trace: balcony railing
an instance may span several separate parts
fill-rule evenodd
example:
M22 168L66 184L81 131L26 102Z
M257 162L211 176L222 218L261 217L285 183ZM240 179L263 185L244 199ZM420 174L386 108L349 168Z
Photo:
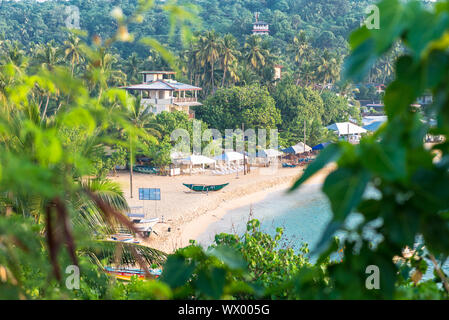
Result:
M166 99L152 98L144 98L141 100L143 105L144 104L161 105L168 105L176 103L185 102L197 102L197 98L193 97L175 97L173 98Z
M171 98L167 99L151 98L144 98L140 101L144 104L151 104L156 105L167 104L171 104L173 103L173 99Z
M197 98L193 97L176 97L175 99L174 97L174 102L197 102Z

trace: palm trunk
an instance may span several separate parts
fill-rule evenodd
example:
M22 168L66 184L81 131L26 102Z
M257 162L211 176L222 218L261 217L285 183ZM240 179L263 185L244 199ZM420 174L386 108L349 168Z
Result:
M216 92L215 91L214 82L214 66L212 62L211 65L211 79L212 89L212 93Z
M43 121L45 119L48 106L49 103L49 99L50 95L47 95L47 97L46 104L41 117Z
M221 87L223 88L225 83L225 79L227 70L227 66L225 64L223 76L222 83Z
M130 198L133 198L133 160L132 162L133 158L132 143L131 136L130 139L130 173Z
M326 84L325 80L322 85L322 87L320 93L321 95L323 93L325 86L325 82Z
M5 213L7 217L11 216L13 212L13 208L12 205L8 204L6 206L6 211ZM13 197L12 192L8 192L7 196L9 200L13 201Z

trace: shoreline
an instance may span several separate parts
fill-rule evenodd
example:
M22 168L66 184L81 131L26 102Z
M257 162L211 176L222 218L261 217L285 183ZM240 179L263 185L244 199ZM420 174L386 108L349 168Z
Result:
M180 237L180 243L181 247L188 245L190 240L195 240L207 230L209 226L216 222L221 220L225 216L232 210L252 205L265 199L271 192L275 192L285 190L285 191L290 187L290 183L284 183L265 189L257 191L251 194L240 197L221 204L215 209L204 214L189 222L182 226L183 231Z
M240 197L224 203L215 209L206 213L183 226L185 230L181 236L181 244L188 245L190 240L196 240L201 235L214 223L221 220L233 210L249 206L262 201L268 197L271 193L282 191L287 191L292 185L291 181L286 183L280 184L264 189L255 192L251 194ZM315 185L322 185L325 179L330 172L330 168L324 168L313 176L306 182L302 185L310 186Z
M261 201L271 193L289 188L302 174L304 167L297 168L283 168L278 170L273 174L268 174L261 168L252 168L252 172L246 176L240 175L237 180L235 175L225 176L202 175L194 176L178 176L174 177L152 176L141 174L134 174L133 194L137 195L138 187L160 187L162 195L161 201L142 202L134 197L130 199L129 182L129 174L123 173L110 179L119 183L122 187L126 199L131 207L145 205L149 211L145 213L146 218L156 216L165 220L154 226L154 231L148 239L140 239L143 245L158 249L167 253L171 253L182 247L188 246L190 240L196 240L212 224L220 220L231 210L250 205ZM200 184L217 184L229 181L230 185L221 191L207 194L187 192L182 182L190 181ZM329 172L334 170L334 166L328 166L310 178L305 184L313 184L322 183Z

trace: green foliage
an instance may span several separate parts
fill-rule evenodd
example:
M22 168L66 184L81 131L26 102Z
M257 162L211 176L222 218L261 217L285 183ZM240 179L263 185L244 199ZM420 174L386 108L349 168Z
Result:
M194 68L182 71L194 82L205 83L212 94L197 112L203 131L208 125L218 129L247 127L269 129L284 126L283 140L295 142L302 137L302 125L306 119L308 143L319 142L324 134L320 129L323 124L358 116L357 110L348 104L352 97L326 92L325 85L337 82L340 58L331 47L342 45L342 37L360 21L352 10L351 1L235 1L231 3L210 1L202 3L207 23L220 23L227 32L238 35L250 25L251 11L262 11L277 38L231 38L208 32L194 39L186 26L196 24L193 6L178 7L172 3L156 7L157 14L142 14L153 5L151 1L129 2L124 15L116 13L114 21L109 15L112 3L73 1L94 24L88 34L97 34L90 48L74 35L66 40L49 12L61 13L62 7L49 8L53 3L1 2L0 27L9 38L0 44L0 298L15 299L342 299L398 298L439 299L448 298L449 282L440 265L449 254L449 161L449 144L445 142L426 148L423 143L426 134L441 135L446 142L449 132L447 31L449 27L449 6L442 2L429 9L414 1L385 0L380 2L381 30L360 28L350 36L351 53L345 64L345 80L379 79L372 68L392 69L389 60L400 43L407 49L396 59L394 79L387 88L384 99L389 122L373 135L365 137L358 146L342 142L327 147L294 185L293 190L330 162L336 161L337 169L327 177L322 189L329 198L334 216L323 234L317 249L322 254L314 265L309 262L307 245L297 251L281 245L282 228L273 236L261 232L259 221L250 220L243 236L220 234L206 251L195 243L169 256L147 247L103 241L119 223L133 228L120 212L128 208L118 185L103 179L109 169L125 161L125 150L129 150L128 161L137 153L149 153L155 163L163 165L169 162L170 134L177 127L192 133L193 125L185 113L163 113L154 117L140 107L140 103L116 87L136 77L140 57L133 56L123 72L119 70L121 56L112 52L130 53L132 47L121 42L110 48L116 40L128 42L133 38L128 29L152 49L147 65L183 67L158 40L139 37L143 34L168 34L168 44L180 49L175 33L179 30L184 43L191 40L188 57ZM144 282L134 278L128 285L112 281L103 273L102 266L113 262L117 251L121 251L119 264L164 264L161 280ZM295 38L288 57L281 57L293 70L294 80L286 79L274 85L271 74L277 48L287 48L284 43ZM74 264L81 267L80 289L68 290L63 284L65 267ZM380 290L366 290L366 268L371 264L380 268ZM409 106L427 89L433 93L435 103L422 113ZM364 217L360 224L350 228L346 222L353 211ZM413 247L421 241L411 257L397 257L405 246ZM351 235L342 242L332 241L336 231L345 231ZM422 282L421 277L430 265L434 270L434 278ZM331 261L329 256L341 249L344 253L341 261ZM230 18L220 18L222 5L229 5ZM106 158L105 145L119 151ZM379 242L366 236L366 231L379 235ZM46 34L42 15L53 31ZM25 23L17 23L17 16L31 22L31 28ZM369 187L380 196L366 197ZM431 128L428 124L433 117L437 124ZM246 86L225 88L239 82ZM26 48L10 39L19 39ZM239 39L243 55L238 54ZM302 84L298 75L305 74ZM35 47L32 38L41 43Z
M308 249L306 244L296 253L293 248L282 248L280 244L283 231L280 227L274 237L260 231L260 221L250 220L247 226L247 232L241 237L230 234L216 234L215 243L205 250L195 244L179 250L174 254L169 256L164 266L164 270L160 280L161 284L152 283L147 285L131 283L126 292L120 294L130 298L140 298L149 297L155 299L171 297L177 299L253 299L257 298L280 299L296 299L306 295L297 291L296 282L297 278L305 269L313 273L314 277L309 280L316 284L320 282L325 285L325 272L327 261L316 266L311 265L307 257ZM159 292L165 292L159 296L154 295L155 286Z
M360 111L358 107L351 105L349 101L345 97L339 96L332 92L326 90L320 95L323 101L324 111L322 115L322 123L326 126L336 122L344 122L349 120L350 118L356 120L361 121Z
M349 212L355 211L363 215L364 221L352 232L354 236L344 242L346 247L343 263L328 267L332 287L332 297L339 298L447 297L448 286L447 277L436 263L435 257L441 257L443 262L448 254L449 244L447 240L448 224L448 189L447 142L427 148L423 144L426 132L442 135L447 141L448 126L446 105L447 95L447 76L448 64L446 34L449 24L447 4L438 4L431 10L414 1L405 3L395 0L384 0L379 3L382 29L378 30L362 27L351 35L352 52L346 63L346 76L352 79L362 79L376 60L401 41L408 51L396 60L396 78L387 88L384 100L388 121L385 127L370 137L365 137L358 146L340 143L329 153L322 154L318 159L319 166L310 166L306 171L307 177L337 156L338 169L328 176L323 187L331 202L334 216L321 242L325 245L336 230L346 230L344 223ZM393 260L407 246L412 248L420 236L427 250L417 252L418 260L424 264L410 263L410 270L414 270L413 277L407 272L400 273ZM364 271L368 265L377 265L380 269L380 290L365 290ZM409 107L425 90L431 90L436 100L424 115ZM443 289L438 290L430 281L418 283L416 272L422 273L428 265L422 258L433 260L433 267L438 269L432 282L441 283ZM366 239L363 232L375 221L380 221L380 225L372 230L383 239L374 246L370 239ZM377 198L362 198L369 185L380 193ZM431 129L427 123L431 117L437 118L437 125ZM435 152L439 153L441 157L435 158Z
M250 86L238 87L219 89L204 102L204 106L198 107L195 110L197 118L209 124L210 127L224 132L225 129L239 129L243 123L246 128L260 129L274 129L281 121L280 113L275 106L275 102L266 88L255 85Z
M98 156L94 161L96 172L93 174L96 176L102 178L106 177L107 174L111 172L115 172L117 166L125 166L127 163L127 153L125 149L119 146L117 150L111 150L110 155L105 152L101 152Z
M291 78L286 78L277 85L273 94L277 107L281 112L282 120L282 124L279 128L281 132L281 136L288 145L292 145L304 140L304 126L306 126L306 143L310 145L314 145L322 142L325 137L325 132L322 126L330 123L326 121L333 122L339 118L336 115L342 108L349 109L347 99L338 97L333 93L326 91L320 96L319 92L310 88L297 86L293 82Z
M85 57L80 51L77 36L67 39L66 19L70 5L79 9L80 27L87 32L79 34L85 39L102 39L115 38L124 42L112 42L113 64L123 66L115 81L133 83L139 81L138 70L163 70L174 68L191 83L203 86L205 95L213 92L215 87L236 84L250 85L256 83L268 86L273 86L273 65L279 63L285 66L284 72L297 75L298 83L305 85L321 85L327 82L336 83L342 57L347 54L347 36L359 23L368 1L345 1L344 5L336 2L304 0L267 1L260 3L250 0L235 0L223 2L208 0L181 1L166 3L155 1L122 0L115 2L100 0L96 5L77 0L62 3L24 1L18 2L2 1L0 15L0 33L7 39L20 43L29 52L39 56L39 62L31 65L46 65L70 63L72 72L81 72L87 63ZM254 12L261 12L260 17L270 25L270 35L262 38L251 36ZM123 8L123 13L110 14L117 7ZM290 48L293 41L294 47L284 52L281 48ZM372 78L383 78L376 73ZM335 16L335 12L340 12L342 16ZM305 54L299 49L306 47ZM377 69L384 68L382 63ZM120 32L116 34L117 26Z
M0 263L0 291L3 298L22 299L68 299L77 298L92 299L107 298L109 282L102 269L102 262L110 263L114 261L131 264L163 262L166 255L150 248L128 247L120 249L115 243L104 244L102 250L93 250L94 240L107 238L119 224L136 231L129 221L121 212L129 208L118 185L103 178L107 169L125 161L125 147L144 149L146 143L158 143L145 127L136 122L136 101L122 90L108 88L117 82L116 77L120 73L113 69L114 56L108 53L107 46L116 39L106 39L103 44L89 47L71 38L72 46L65 53L73 65L65 66L56 59L57 51L49 44L40 50L33 63L41 58L43 62L29 66L28 59L18 46L8 41L3 43L0 58L1 97L0 102L0 228ZM76 265L80 267L82 276L79 290L70 290L64 286L64 270L67 265ZM87 63L82 70L83 78L74 72L78 49L83 53ZM108 161L105 152L107 146L114 146L118 152L112 152ZM121 39L124 26L121 19L117 37ZM122 258L111 259L122 250Z

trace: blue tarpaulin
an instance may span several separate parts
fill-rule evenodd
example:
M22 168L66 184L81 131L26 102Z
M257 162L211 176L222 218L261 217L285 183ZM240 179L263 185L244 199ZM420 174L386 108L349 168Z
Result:
M321 143L313 147L312 146L312 150L316 151L317 150L321 150L325 148L326 146L330 144L330 142L324 142L326 143Z

